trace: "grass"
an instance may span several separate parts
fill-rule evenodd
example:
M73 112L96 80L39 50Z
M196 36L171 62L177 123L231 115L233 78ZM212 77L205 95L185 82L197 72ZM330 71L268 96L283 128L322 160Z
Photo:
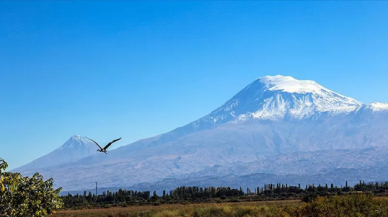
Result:
M245 216L272 217L270 216L276 217L281 215L281 210L285 207L293 207L301 204L300 200L284 200L282 201L249 202L233 203L214 203L192 204L184 205L180 204L153 206L140 206L118 207L103 209L73 210L67 210L59 211L54 215L50 216L65 217L87 217L91 216L100 217L152 217L164 217L185 216L212 217L210 216L219 217L239 217Z

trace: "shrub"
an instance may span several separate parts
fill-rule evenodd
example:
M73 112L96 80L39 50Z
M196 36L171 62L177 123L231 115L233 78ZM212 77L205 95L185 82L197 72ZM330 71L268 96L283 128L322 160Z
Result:
M63 203L58 194L61 190L61 188L53 189L53 179L43 180L43 176L36 172L31 178L25 177L18 173L4 172L8 165L3 159L0 159L0 216L34 216L36 217L45 216L56 212L54 211L62 207Z
M295 207L289 207L284 209L284 216L309 216L313 217L317 216L368 216L373 217L384 216L388 216L388 200L383 200L374 198L370 195L360 194L362 195L348 195L344 196L322 197L318 197L311 202Z

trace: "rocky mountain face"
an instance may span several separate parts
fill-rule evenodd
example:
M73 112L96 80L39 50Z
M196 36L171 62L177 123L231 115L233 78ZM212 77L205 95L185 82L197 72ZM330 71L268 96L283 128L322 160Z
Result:
M138 141L111 151L107 154L96 154L74 160L65 164L61 163L54 165L31 162L29 167L22 167L15 170L28 174L37 170L47 177L54 177L56 185L61 186L66 190L92 189L96 180L101 187L118 187L133 186L141 187L140 183L148 183L142 186L174 187L189 183L196 185L221 185L224 180L229 180L231 184L249 180L250 175L260 184L260 179L256 176L268 177L262 181L280 182L283 176L295 176L295 180L303 180L305 176L307 181L315 180L318 176L328 175L325 180L341 180L353 173L341 171L362 170L369 168L377 168L387 163L383 154L388 147L388 103L374 103L367 105L329 90L313 81L301 81L288 76L266 76L256 80L208 115L193 122L164 134ZM388 174L376 172L376 178L388 178ZM373 178L373 169L367 173ZM56 158L60 159L62 154L58 154ZM52 153L41 158L48 158Z

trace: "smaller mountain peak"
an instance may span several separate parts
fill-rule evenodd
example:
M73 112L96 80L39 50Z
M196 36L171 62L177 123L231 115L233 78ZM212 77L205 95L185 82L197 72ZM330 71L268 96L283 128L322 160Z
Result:
M80 135L72 135L74 136L70 137L70 139L77 140L81 140L82 136Z
M63 148L71 148L75 146L89 146L90 143L91 145L91 141L90 141L84 136L78 135L74 135L70 137L70 138L67 142L62 145Z
M89 156L96 153L96 147L93 142L89 141L86 137L79 135L75 135L70 137L67 141L58 148L51 152L39 158L34 161L17 169L25 170L29 170L33 168L42 168L57 165L64 163L78 160Z

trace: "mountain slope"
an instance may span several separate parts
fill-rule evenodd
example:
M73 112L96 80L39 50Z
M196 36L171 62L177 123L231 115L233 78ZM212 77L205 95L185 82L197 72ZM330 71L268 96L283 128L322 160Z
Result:
M56 179L56 184L67 190L89 189L96 180L101 187L128 186L144 182L154 182L173 177L178 179L194 173L198 175L217 165L226 168L232 168L237 165L253 163L258 163L266 157L280 158L283 154L303 152L315 153L324 150L355 149L364 149L374 147L388 147L388 108L387 104L377 103L367 105L329 90L312 81L301 81L285 76L267 76L256 80L233 97L223 105L206 116L170 132L150 138L138 141L132 144L110 151L108 155L96 154L70 163L38 169L46 176ZM278 169L282 171L292 170L289 164L281 164ZM18 171L30 174L35 172L31 166L29 169L22 168ZM251 166L249 172L267 172ZM325 161L336 160L328 155ZM214 173L213 176L228 175ZM101 176L101 169L104 173L104 177ZM306 160L312 162L314 158Z
M276 158L281 154L300 152L314 152L322 150L330 150L364 148L379 146L387 146L387 135L388 127L385 123L387 115L383 116L385 121L379 118L370 118L368 123L350 122L353 114L343 118L339 123L334 119L322 122L316 121L288 123L281 122L277 123L248 123L228 125L182 137L178 139L155 146L144 147L140 149L134 149L131 145L113 150L106 156L94 155L73 163L41 170L45 175L57 179L56 184L63 186L66 190L87 188L94 180L99 182L101 186L109 187L114 186L127 186L143 182L152 182L171 177L177 177L203 171L213 166L218 165L228 167L242 163L259 162L263 157L270 156ZM279 170L290 170L290 164L284 164ZM104 177L100 177L101 167L104 172ZM326 161L334 161L328 156ZM82 179L74 179L74 177L82 177ZM133 146L140 145L136 142ZM255 169L250 170L254 173Z

